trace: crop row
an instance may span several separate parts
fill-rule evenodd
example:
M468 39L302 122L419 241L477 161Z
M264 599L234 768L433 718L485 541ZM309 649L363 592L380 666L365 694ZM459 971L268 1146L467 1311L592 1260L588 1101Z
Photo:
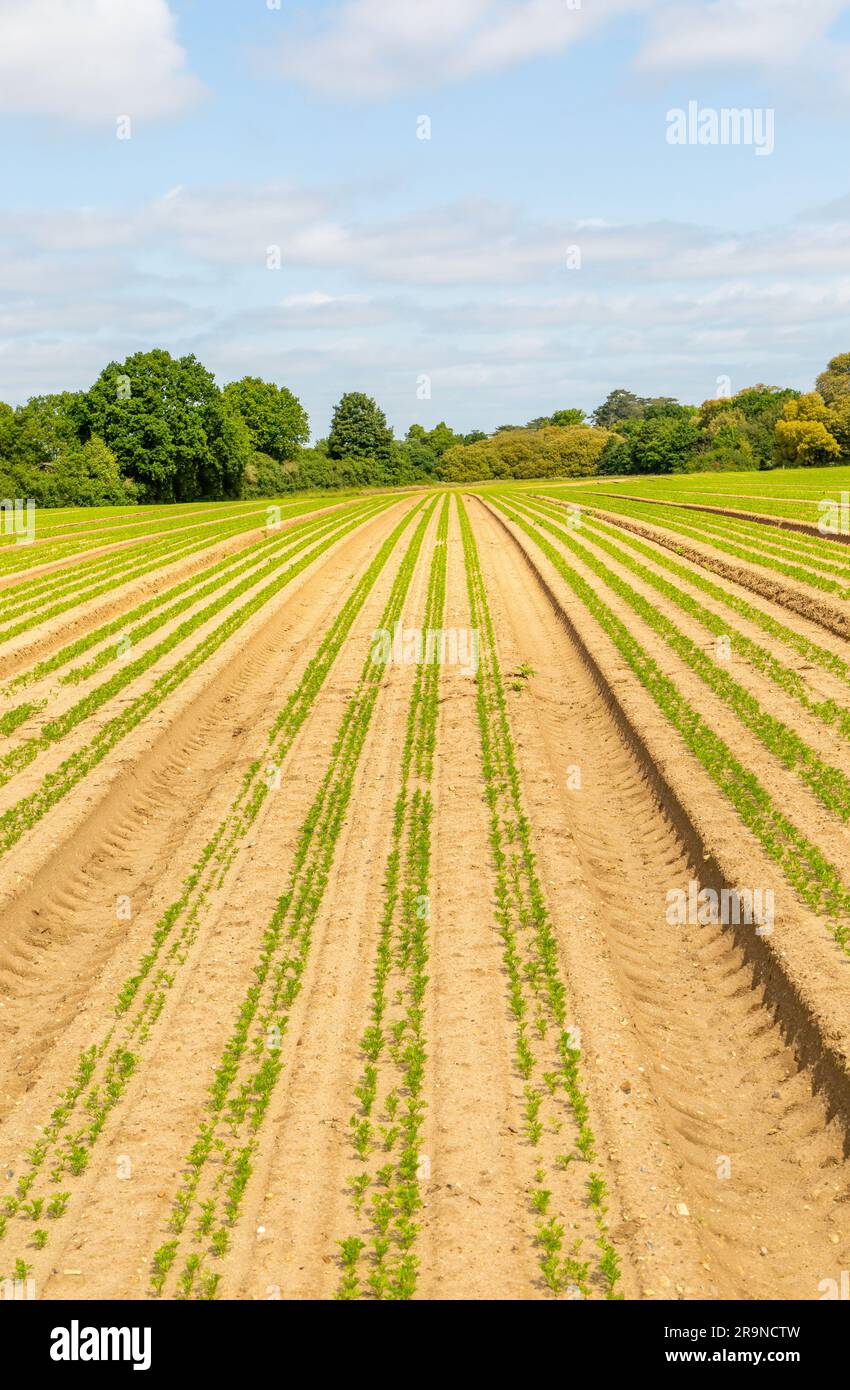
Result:
M21 741L0 756L0 788L6 784L41 753L60 741L200 627L236 600L280 569L292 556L323 537L344 533L362 520L359 513L355 519L335 517L330 521L310 522L276 542L276 552L257 568L253 561L239 567L240 578L234 583L229 582L235 577L224 572L203 588L199 594L185 596L138 629L127 651L139 640L210 594L215 594L213 601L195 612L134 661L124 660L114 675L91 690L60 716L45 723L39 732ZM118 651L113 646L104 653L105 661L92 663L91 669L75 668L72 676L78 672L81 680L94 673L110 659L117 659ZM268 597L277 591L269 585Z
M510 1014L515 1028L515 1064L523 1085L525 1136L535 1162L534 1181L528 1192L529 1206L535 1217L535 1238L542 1277L552 1294L588 1297L600 1289L606 1298L618 1298L619 1259L607 1232L604 1176L591 1168L597 1150L581 1076L581 1048L577 1029L569 1024L568 1002L560 968L558 943L538 875L530 825L525 810L494 631L475 539L462 500L458 499L472 625L479 631L480 661L477 690L477 709L486 798L490 820L490 844L495 876L496 922L502 945ZM573 1170L573 1165L587 1165L583 1186L594 1233L594 1255L586 1255L581 1237L569 1240L552 1187L565 1184L560 1175ZM554 1134L560 1151L553 1159L549 1156ZM562 1137L565 1123L572 1129L572 1143ZM566 1218L575 1226L574 1212Z
M169 564L251 531L261 529L257 514L228 523L217 521L194 530L121 548L79 564L25 581L2 591L4 625L0 630L0 641L5 641L104 594L110 594L117 588ZM315 506L303 505L282 513L289 520L305 512L318 510Z
M760 522L687 507L669 505L661 500L644 500L608 495L582 488L568 493L552 489L540 495L566 502L580 503L625 516L632 516L667 530L676 530L680 527L697 533L709 543L722 542L739 543L754 542L778 563L800 563L804 568L822 572L826 581L850 570L845 549L830 538L798 531L785 531Z
M820 537L789 530L784 531L758 522L734 518L716 517L709 512L677 511L666 510L666 516L679 516L686 520L691 518L704 529L706 535L716 536L743 544L751 541L772 557L794 563L798 562L821 572L828 578L839 580L850 577L847 549L825 536Z
M850 709L831 698L821 700L814 697L802 676L761 645L740 632L724 617L707 608L681 587L683 582L699 589L720 601L811 660L850 683L850 669L841 658L794 632L758 609L650 548L625 532L586 516L582 530L585 537L715 636L729 642L729 651L741 657L827 727L837 728L843 737L850 738ZM658 574L657 570L641 563L632 551L677 576L679 583L673 583ZM534 504L533 512L561 522L563 515L541 504Z
M204 502L179 505L169 504L148 507L64 509L37 507L35 533L38 540L69 540L98 538L111 532L119 533L129 527L148 526L161 521L173 526L186 521L192 522L197 516L215 514L225 517L243 514L258 507L257 501L237 501L232 503ZM0 538L0 545L15 545L15 537L5 533Z
M745 533L738 531L723 518L711 519L696 513L609 498L601 499L596 495L578 491L569 498L577 504L603 507L608 512L633 518L670 532L688 537L716 547L725 553L843 598L850 596L850 589L828 573L839 553L835 542L801 537L808 549L794 549L794 559L766 534L767 529L755 523L740 523L754 529Z
M252 1168L258 1134L283 1066L282 1047L291 1009L300 991L311 945L313 928L323 900L338 840L347 815L355 777L384 674L369 653L342 719L319 790L299 832L287 888L279 898L265 928L251 986L247 991L210 1087L206 1118L186 1159L188 1174L176 1192L169 1221L172 1236L153 1253L152 1291L162 1294L185 1235L192 1241L177 1282L179 1297L215 1297L221 1273L209 1265L227 1252ZM391 629L400 618L435 502L430 502L420 518L393 584L380 626Z
M349 521L315 544L230 614L172 666L161 674L150 687L131 700L82 747L71 754L53 771L47 774L37 789L17 802L0 815L0 854L5 853L61 799L89 773L134 728L155 709L257 612L321 554L360 524L360 518ZM74 706L77 723L112 696L134 665L137 676L163 653L155 646L127 670L121 671ZM195 628L202 619L198 613L166 641L172 646ZM67 720L62 719L59 733L64 733Z
M431 783L438 721L439 663L427 658L416 667L401 758L400 785L394 808L391 844L384 872L384 898L377 941L370 1014L361 1041L363 1067L355 1092L356 1108L350 1119L350 1136L359 1164L348 1185L360 1231L340 1241L342 1272L337 1298L352 1301L366 1291L377 1300L408 1300L415 1292L418 1270L415 1248L418 1227L414 1217L421 1206L420 1137L425 1111L423 1092L427 1056L424 1032L424 1004L429 954L432 796ZM442 629L445 604L449 498L441 506L426 598L424 627L427 633Z
M69 1184L87 1168L92 1151L111 1111L117 1106L137 1068L142 1051L154 1029L216 893L222 890L243 842L262 811L298 733L313 706L353 624L420 504L404 516L380 547L327 630L300 681L266 731L265 748L248 769L232 803L182 885L180 895L168 905L153 927L150 943L132 975L124 983L115 1004L115 1019L100 1040L82 1052L75 1072L29 1154L28 1165L0 1214L0 1237L12 1216L27 1222L63 1213L72 1193L56 1191L60 1184Z
M791 563L800 563L837 580L850 575L847 549L828 538L789 530L784 531L756 521L726 517L706 511L696 511L679 508L657 507L646 515L657 515L666 521L678 521L698 527L704 535L743 544L752 542L771 557Z
M190 538L193 533L208 525L224 525L241 520L249 530L252 524L261 524L270 503L258 501L200 509L195 515L186 516L170 514L115 528L91 523L68 535L38 540L38 518L42 513L36 508L36 540L33 544L22 543L18 535L11 535L8 521L4 529L5 546L0 547L0 576L17 573L37 565L75 557L85 558L86 551L111 546L121 546L129 542L166 536ZM209 515L210 521L202 520Z
M816 522L818 518L817 502L836 496L843 487L825 480L811 486L808 497L803 485L795 484L784 490L771 474L764 491L747 479L724 486L713 478L705 480L693 478L644 481L638 478L631 478L615 485L607 481L601 481L593 487L596 492L617 494L621 492L659 502L683 502L750 512L783 519ZM850 485L846 480L843 485L845 489Z
M219 518L191 531L145 539L80 557L73 564L46 571L41 570L4 588L3 618L7 624L24 614L48 606L74 588L83 591L110 573L118 574L122 568L130 569L142 562L168 555L178 557L185 551L193 553L200 548L197 541L225 539L255 529L256 517L251 515L248 527L242 518L230 521L225 518ZM29 553L36 563L39 552L33 551Z
M131 651L154 632L205 598L242 576L251 575L252 584L274 569L274 563L259 570L259 563L270 555L278 565L297 549L355 518L363 521L376 514L385 505L372 503L353 508L343 514L314 518L281 535L270 537L218 562L140 604L136 608L74 640L10 681L5 689L10 693L61 668L96 645L101 650L85 664L73 666L59 678L59 685L78 685L118 659L126 663ZM60 738L137 674L128 663L111 684L97 688L106 694L82 700L64 716L45 725L38 735L0 756L0 786L41 751ZM46 700L33 705L29 703L10 709L4 717L8 720L7 734L27 720L33 712L44 709ZM175 644L170 640L155 648L160 656ZM233 587L223 602L239 596ZM194 624L187 623L182 627L184 637ZM149 652L142 660L149 666ZM107 642L117 634L118 642Z
M212 523L186 522L179 518L158 520L122 528L121 533L100 533L90 528L71 537L36 541L32 544L21 543L20 538L6 535L7 544L0 550L0 577L17 574L37 566L75 558L84 558L87 552L105 547L126 548L129 542L169 537L188 539L204 525L225 525L225 518L219 514ZM262 517L266 507L254 505L251 512L239 513L250 527L252 519Z
M739 719L788 770L795 772L823 806L845 823L850 817L850 777L822 760L792 728L763 709L758 700L699 645L693 641L654 604L617 575L575 538L576 534L536 514L535 522L553 534L646 623L713 692L732 709ZM677 588L604 538L594 537L594 544L697 619L713 629L713 616ZM781 684L781 667L766 650L738 634L739 648L773 679ZM718 622L716 629L719 635L730 636L725 625Z
M850 893L838 870L780 809L753 773L742 764L722 738L691 705L619 617L606 604L595 587L579 574L542 533L550 526L543 519L531 521L516 510L513 502L500 497L493 504L535 543L595 619L651 697L769 855L780 867L801 898L826 920L827 928L843 947L850 941Z

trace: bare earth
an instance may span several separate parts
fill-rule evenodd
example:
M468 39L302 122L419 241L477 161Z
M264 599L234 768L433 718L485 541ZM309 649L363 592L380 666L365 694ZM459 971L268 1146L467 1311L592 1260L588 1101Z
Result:
M419 497L401 497L321 551L0 856L0 1148L1 1276L23 1260L42 1299L199 1297L201 1276L181 1285L187 1255L220 1276L209 1297L333 1299L344 1275L341 1242L369 1226L351 1194L361 1164L353 1140L394 830L417 666L388 664L379 681L326 871L316 867L309 939L262 1118L215 1111L211 1095L255 979L270 921L300 868L305 832L334 766L339 732L362 697L362 673L417 522ZM819 1285L850 1266L850 961L679 737L550 559L484 495L463 498L480 560L535 867L552 928L596 1146L592 1167L606 1183L604 1226L619 1261L618 1293L630 1299L820 1298ZM418 1192L415 1299L525 1299L576 1297L574 1283L555 1292L543 1276L533 1190L544 1167L570 1241L589 1259L598 1231L587 1203L587 1164L570 1152L568 1112L531 1141L502 944L475 675L448 661L439 670L431 817ZM687 699L834 865L848 863L849 830L617 596L604 599ZM848 659L849 604L649 525L622 527L834 654ZM86 632L257 541L252 530L0 644L0 679L8 681ZM320 645L386 539L405 516L411 521L364 597L282 756L277 778L250 824L239 809L240 790L286 700L304 688ZM234 600L0 786L0 817L39 789L239 604ZM440 502L428 518L403 605L403 626L419 628L445 546L443 628L461 631L472 625L461 529L454 501L441 539ZM667 895L694 880L702 885L753 884L776 890L777 929L765 938L745 924L669 925ZM169 910L187 890L194 917L142 1028L117 1006ZM734 675L768 714L793 728L820 759L850 778L850 744L743 660ZM48 673L0 708L32 699L45 707L0 741L0 755L34 737L112 673L112 667L69 688ZM811 670L753 624L735 619L736 628L800 674L815 701L843 702L850 692L829 670ZM250 1158L223 1250L202 1227L204 1202L221 1209L243 1144ZM581 542L707 650L711 639L695 622L595 548L589 531ZM181 1228L173 1216L206 1124L217 1134ZM186 884L222 825L229 848L202 891ZM49 1126L91 1048L95 1070L59 1133ZM133 1061L112 1099L108 1058L120 1042ZM184 612L139 644L139 656L175 631ZM34 558L29 578L66 570ZM592 1276L584 1296L604 1297L603 1282ZM155 965L134 998L154 990ZM47 1210L58 1192L67 1197L60 1215ZM250 1038L268 1025L263 1002ZM389 993L404 988L395 960ZM232 1095L249 1072L241 1057Z

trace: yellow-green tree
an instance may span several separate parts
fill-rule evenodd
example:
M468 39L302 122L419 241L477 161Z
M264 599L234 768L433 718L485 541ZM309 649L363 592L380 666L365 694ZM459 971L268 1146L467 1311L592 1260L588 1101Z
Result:
M841 446L830 428L830 413L821 395L817 392L812 392L788 402L776 427L776 461L787 467L822 466L839 461L841 457Z

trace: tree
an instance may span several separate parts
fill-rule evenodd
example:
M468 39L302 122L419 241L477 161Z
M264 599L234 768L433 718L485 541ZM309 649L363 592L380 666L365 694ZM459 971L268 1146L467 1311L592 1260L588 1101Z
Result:
M343 396L334 411L328 442L328 456L332 459L371 459L389 461L393 440L392 432L387 424L385 416L373 399L360 392L352 392Z
M638 472L645 473L683 472L694 466L695 454L699 436L697 425L691 417L676 417L663 415L641 422L632 443L632 456Z
M0 461L9 460L11 454L15 432L15 412L13 408L4 402L0 402Z
M828 419L826 423L829 432L839 444L843 461L850 460L850 395L837 398L836 402L828 408Z
M829 362L826 370L817 377L816 384L816 390L826 404L833 404L841 398L850 394L850 353L843 353L832 358Z
M251 455L250 436L242 421L231 414L211 375L192 354L175 360L167 351L157 349L132 355L122 364L110 363L81 401L80 434L83 441L98 433L117 455L123 473L138 484L146 500L165 502L240 497L244 472Z
M207 492L202 495L221 498L242 496L245 472L254 452L250 431L241 417L231 413L222 396L212 403L208 416L207 431L209 452L212 465L210 474L211 484L216 490Z
M408 435L403 444L395 446L403 451L414 473L421 477L431 477L435 474L439 460L436 453L427 441L427 437L423 428L414 426L408 431ZM422 433L416 434L410 431L419 429Z
M463 436L455 432L442 421L426 434L426 441L439 459L449 447L463 442Z
M641 418L647 419L668 418L682 418L695 415L697 411L696 407L681 404L673 398L668 397L648 398L644 403L644 407Z
M77 412L82 393L63 392L34 397L14 411L13 428L9 428L7 457L12 461L24 465L41 466L54 463L71 447L78 442Z
M418 424L411 425L407 432L406 439L407 452L412 459L416 460L417 466L429 474L434 474L437 463L449 447L466 442L463 436L453 431L445 422L441 422L429 430Z
M98 436L93 436L84 444L76 443L41 475L42 491L41 500L44 505L57 506L67 505L69 501L78 506L100 506L125 504L138 500L137 490L131 480L122 478L117 457Z
M749 420L763 419L768 416L774 423L786 404L791 400L798 399L801 393L793 388L783 388L759 384L740 390L732 399L736 408Z
M577 408L568 408L555 411L549 418L549 424L559 427L567 427L584 425L586 418L585 412Z
M47 507L70 506L99 506L134 503L138 500L136 489L130 480L122 478L116 457L96 435L84 445L75 442L57 458L48 463L0 462L0 496L32 498L38 505Z
M247 376L238 381L230 383L224 388L223 396L231 412L239 416L248 428L253 449L279 462L296 458L299 447L309 440L309 425L307 416L298 399L285 387L280 387L256 377Z
M699 452L698 465L700 470L744 470L759 467L749 435L750 423L730 397L702 403L696 418L699 431Z
M841 455L841 447L823 422L815 420L780 420L776 427L776 455L778 462L785 466L821 466L837 462Z
M615 429L618 424L626 420L641 418L648 403L645 398L640 398L622 387L611 391L606 399L593 413L591 417L594 423L601 428Z
M701 433L700 448L700 466L708 468L751 467L765 469L775 466L775 426L786 405L800 397L800 393L791 389L758 384L738 391L734 396L705 401L699 409L698 418Z
M619 425L618 434L621 440L609 443L600 462L600 471L607 473L664 473L688 471L696 466L697 458L696 452L700 439L698 422L690 408L677 406L675 411L660 410L645 418L638 417L625 420Z
M454 446L445 452L440 464L439 475L446 482L463 482L497 478L529 479L533 478L589 476L596 471L599 458L609 438L607 431L574 425L566 428L546 426L538 430L530 429L498 432L494 437L466 446Z
M629 441L620 434L611 434L608 439L601 454L598 465L598 473L603 476L619 476L629 474L632 470L631 450Z
M525 429L534 430L540 430L549 426L566 427L585 424L585 412L576 408L560 409L547 417L538 417L528 422Z
M787 402L776 425L775 434L775 455L778 462L785 466L820 466L838 461L841 454L841 446L829 430L830 412L819 392L810 392Z

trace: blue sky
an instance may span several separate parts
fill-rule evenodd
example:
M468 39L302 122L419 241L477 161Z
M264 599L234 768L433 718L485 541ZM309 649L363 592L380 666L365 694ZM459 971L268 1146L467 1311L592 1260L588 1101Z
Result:
M270 6L261 0L0 0L0 397L14 403L36 393L88 386L106 362L154 345L197 354L221 383L249 372L286 384L300 395L320 436L342 391L362 388L377 398L400 433L414 420L488 429L571 405L592 409L615 385L697 401L716 394L718 377L729 377L733 390L757 381L808 387L829 356L850 348L850 7L833 0L344 0ZM667 143L667 112L691 103L718 113L726 108L773 114L773 147ZM416 138L421 116L431 119L431 139ZM130 139L117 138L121 117L130 117ZM272 247L279 248L279 270L266 264Z

